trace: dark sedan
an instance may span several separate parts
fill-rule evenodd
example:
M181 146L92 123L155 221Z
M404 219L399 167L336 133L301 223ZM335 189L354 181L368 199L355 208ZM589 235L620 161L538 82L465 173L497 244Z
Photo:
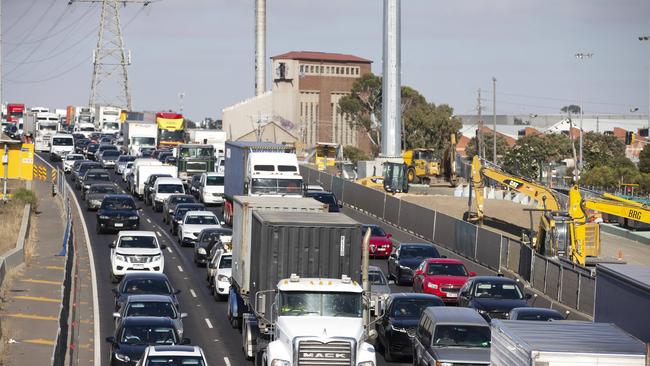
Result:
M176 205L176 209L171 217L171 223L170 232L176 235L177 233L178 225L183 221L185 214L189 211L198 211L207 210L204 204L198 203L181 203Z
M340 212L341 207L338 202L336 196L332 192L320 191L309 190L305 192L305 197L309 197L314 199L320 202L328 205L328 212Z
M405 293L394 293L389 296L386 302L384 315L375 325L378 335L376 343L380 352L383 352L386 362L392 362L396 356L412 356L413 352L413 347L412 338L415 333L421 313L428 307L435 306L444 306L443 301L436 296L427 294Z
M176 295L180 294L180 290L175 290L168 278L164 273L148 272L127 272L120 282L118 286L112 290L115 297L115 310L119 311L122 306L126 301L129 296L137 294L139 295L146 294L170 296L178 309L179 303Z
M163 205L163 222L168 224L171 220L171 216L172 216L177 205L183 203L196 203L196 199L192 195L186 194L171 194L165 201Z
M101 234L107 231L134 230L139 230L139 219L138 210L134 201L130 195L107 195L103 200L97 212L97 233Z
M74 144L76 154L77 153L83 154L84 153L84 149L88 146L87 145L91 143L89 139L85 138L80 138L82 139L75 139Z
M87 171L94 169L101 169L101 164L91 161L81 162L77 170L74 170L74 164L73 167L72 179L75 183L75 188L81 191L82 187L82 183L81 182Z
M209 228L201 231L194 247L194 262L198 265L205 266L208 260L209 254L214 246L222 243L221 236L225 236L232 237L232 229L226 228Z
M85 147L84 152L84 153L89 160L95 160L95 154L98 148L99 148L99 144L97 143L90 143Z
M147 346L154 345L166 345L189 344L190 340L181 338L172 319L165 317L157 317L146 316L142 317L128 317L124 319L115 330L114 336L105 338L110 345L110 366L131 366L136 364L142 356Z
M496 276L479 276L470 278L461 289L459 295L458 305L475 309L489 322L493 319L507 319L511 310L520 307L528 307L528 301L532 296L524 293L518 282L509 278Z
M428 258L439 258L441 257L437 249L430 244L418 243L403 243L391 253L388 259L388 277L395 280L396 284L401 285L408 285L412 282L415 269L420 265L422 261Z
M121 193L116 184L110 183L98 183L90 185L86 193L86 205L88 210L96 210L100 207L103 200L107 195L113 195Z
M82 200L85 200L85 194L92 184L103 183L110 183L111 179L110 175L103 169L89 169L83 177L79 182L81 189L81 196Z

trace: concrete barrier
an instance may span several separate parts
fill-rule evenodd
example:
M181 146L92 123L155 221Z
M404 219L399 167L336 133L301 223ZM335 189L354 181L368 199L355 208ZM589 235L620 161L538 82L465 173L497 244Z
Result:
M24 247L29 230L31 206L29 203L24 206L22 220L15 248L8 251L0 256L0 285L3 284L7 273L12 269L24 263Z

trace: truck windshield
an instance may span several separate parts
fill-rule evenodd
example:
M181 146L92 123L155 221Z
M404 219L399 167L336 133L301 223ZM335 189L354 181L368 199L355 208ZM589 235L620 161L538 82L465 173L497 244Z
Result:
M206 180L206 185L211 186L223 186L224 184L224 177L222 176L208 176Z
M280 316L314 316L349 317L360 318L362 315L362 298L360 293L340 293L318 292L280 292Z
M182 147L179 154L181 158L185 158L192 157L199 158L214 157L214 147Z
M56 131L57 129L57 125L53 124L49 125L45 125L41 124L39 127L39 130L44 131Z
M80 126L79 131L87 131L91 132L94 131L94 127L87 126L89 127L81 127Z
M160 130L160 135L159 137L161 141L184 141L184 131L182 130L171 131L167 130Z
M485 326L467 326L445 325L437 325L433 342L436 347L468 347L489 348L491 340L490 328Z
M52 145L59 146L73 146L73 138L65 138L61 137L59 138L53 138Z
M131 140L131 144L135 145L154 146L155 144L155 138L151 137L133 137Z
M111 130L115 130L119 129L119 122L104 122L103 124L104 128Z
M254 178L252 181L251 193L256 194L265 195L263 194L271 195L275 194L280 195L301 195L302 180L298 179L285 179L263 178Z

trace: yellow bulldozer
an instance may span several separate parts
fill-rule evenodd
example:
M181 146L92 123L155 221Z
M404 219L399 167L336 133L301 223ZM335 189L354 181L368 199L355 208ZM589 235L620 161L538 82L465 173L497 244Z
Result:
M402 157L406 166L406 175L409 183L415 183L432 185L441 184L443 181L454 187L458 184L456 168L456 134L451 134L450 138L450 142L446 148L442 150L429 148L423 148L409 149L404 151Z

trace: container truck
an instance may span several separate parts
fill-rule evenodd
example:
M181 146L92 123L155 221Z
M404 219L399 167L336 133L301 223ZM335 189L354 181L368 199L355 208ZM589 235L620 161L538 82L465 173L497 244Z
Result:
M196 144L179 144L174 149L174 157L176 157L176 165L178 168L179 176L186 184L194 175L208 172L214 172L215 168L216 158L214 153L215 149L212 145Z
M184 123L184 119L182 114L170 112L160 112L155 114L155 119L158 126L158 140L160 147L173 147L185 142Z
M233 197L237 195L253 196L302 197L302 178L299 172L298 164L294 148L285 145L263 142L227 141L226 146L225 158L224 211L224 219L227 224L232 225Z
M611 323L597 323L582 321L555 321L551 322L502 320L496 319L491 321L491 340L490 361L492 366L567 366L586 365L613 366L646 366L646 348L644 343Z
M597 264L596 269L596 277L594 311L594 322L600 322L613 323L632 335L644 342L650 343L650 267L640 265L618 264Z
M107 106L101 106L99 105L95 107L95 117L94 119L95 127L99 132L104 133L109 133L113 134L119 132L120 132L120 117L121 109L117 107Z
M359 284L361 268L361 225L341 213L253 211L251 224L249 274L247 283L239 282L241 267L231 269L233 274L228 306L229 318L233 326L241 326L243 350L246 358L257 358L257 364L291 366L325 364L360 366L374 366L376 361L373 346L366 342L368 337L362 321L363 301L363 291ZM246 258L239 253L237 259L233 252L233 262L242 263ZM238 245L233 242L233 249Z
M125 153L135 156L140 156L142 148L155 148L157 145L157 138L158 134L157 125L152 122L126 120L122 125L122 134L124 139L123 146Z
M225 143L227 139L227 132L218 130L198 129L189 130L189 142L193 143L204 144L209 144L214 147L216 156L223 156L225 151Z
M59 119L57 115L53 113L35 112L27 112L24 117L24 124L23 129L25 133L31 134L33 138L35 151L40 152L50 152L50 143L52 136L56 134L58 129Z

